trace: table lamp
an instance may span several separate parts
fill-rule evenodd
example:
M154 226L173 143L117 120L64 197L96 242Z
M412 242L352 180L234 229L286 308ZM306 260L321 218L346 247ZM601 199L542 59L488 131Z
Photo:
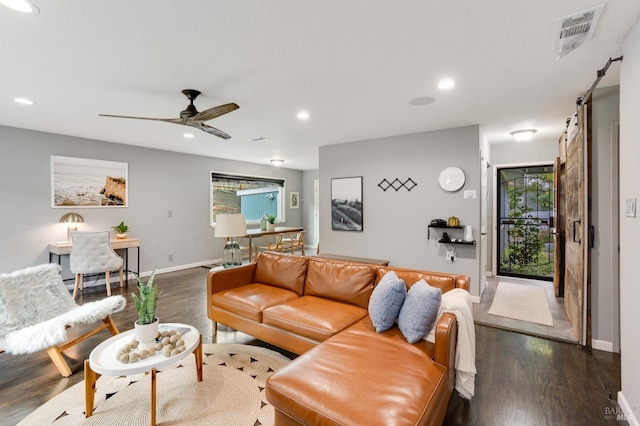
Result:
M77 223L83 223L84 221L82 216L74 212L70 212L65 214L60 218L59 223L67 223L67 241L71 241L70 233L73 231L77 231Z
M227 268L242 265L241 252L238 243L233 240L234 237L243 236L247 234L246 220L244 214L216 214L215 236L225 238L227 242L226 242L223 253L223 267Z

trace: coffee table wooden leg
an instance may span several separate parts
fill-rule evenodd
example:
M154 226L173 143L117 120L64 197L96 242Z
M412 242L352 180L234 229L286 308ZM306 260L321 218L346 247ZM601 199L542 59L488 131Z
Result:
M95 393L95 388L96 382L100 375L91 369L89 360L85 360L84 363L85 394L85 418L92 416L93 410L94 401Z
M151 426L156 426L156 374L157 372L155 367L151 371Z
M197 373L197 381L200 382L203 380L202 365L203 358L202 351L202 335L200 334L199 338L199 342L194 352L195 356Z

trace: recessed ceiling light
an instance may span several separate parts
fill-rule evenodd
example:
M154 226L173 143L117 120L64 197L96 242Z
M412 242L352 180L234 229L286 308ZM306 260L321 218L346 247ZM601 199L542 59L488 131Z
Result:
M31 105L35 104L35 102L25 98L14 98L13 100L18 103L26 105Z
M185 138L192 138L195 136L191 133L184 133L183 136Z
M409 101L410 104L416 106L427 105L432 103L435 102L435 98L430 96L425 96L423 97L418 97L413 99Z
M284 160L280 159L272 159L271 162L274 166L279 167L284 163Z
M302 111L297 114L297 118L302 119L300 120L305 120L309 118L310 117L309 113L305 111Z
M265 142L269 140L269 138L260 136L261 137L256 137L248 140L249 142L254 143L260 143Z
M0 0L0 3L16 11L33 15L38 15L40 12L37 6L27 0Z
M514 131L510 134L518 141L529 141L536 132L536 129L527 129L525 130Z
M439 89L449 89L455 86L455 82L451 79L443 79L439 81L438 86Z

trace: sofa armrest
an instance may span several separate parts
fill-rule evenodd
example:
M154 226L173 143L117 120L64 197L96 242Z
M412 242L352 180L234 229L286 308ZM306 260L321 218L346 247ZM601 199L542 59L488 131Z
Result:
M434 356L434 360L435 362L453 370L455 366L455 354L457 339L457 324L456 315L449 313L444 313L436 325L435 335Z
M208 275L207 280L207 312L210 319L211 317L212 295L218 292L239 287L253 283L255 279L256 263L255 262L244 265L231 268L211 270Z

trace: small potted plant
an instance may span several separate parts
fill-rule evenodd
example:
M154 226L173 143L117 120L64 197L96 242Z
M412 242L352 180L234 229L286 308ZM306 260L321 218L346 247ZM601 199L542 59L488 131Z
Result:
M154 285L154 278L157 268L152 271L152 272L146 284L142 281L138 275L133 273L138 283L139 296L134 293L132 295L138 314L138 319L135 323L135 331L136 339L141 345L148 344L155 344L155 340L158 334L158 330L159 320L156 316L157 303L159 298L160 293L156 285Z
M269 215L268 219L267 219L269 223L268 226L268 231L274 231L275 229L275 224L276 216L272 215Z
M116 231L116 239L126 239L127 237L128 226L126 226L123 220L121 223L113 227Z

